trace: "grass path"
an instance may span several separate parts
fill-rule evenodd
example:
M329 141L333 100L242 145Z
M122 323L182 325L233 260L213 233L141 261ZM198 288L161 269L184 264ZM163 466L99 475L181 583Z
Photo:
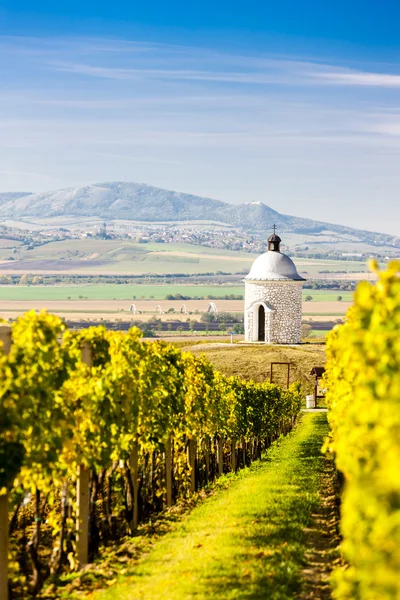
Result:
M286 438L274 445L265 460L259 461L233 478L226 489L218 492L199 505L172 531L159 540L145 557L137 564L134 575L93 596L97 600L150 600L162 598L166 600L199 599L259 599L280 600L300 597L306 563L305 559L310 538L308 532L313 525L313 514L318 513L321 503L319 493L320 481L327 459L321 455L320 449L328 429L326 414L308 414L303 415L303 422ZM302 598L315 596L302 593Z

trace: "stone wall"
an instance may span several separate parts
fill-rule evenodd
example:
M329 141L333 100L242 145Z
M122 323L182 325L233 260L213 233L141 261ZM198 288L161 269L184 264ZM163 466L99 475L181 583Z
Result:
M258 339L253 339L255 331L258 327L258 320L255 328L253 323L258 317L258 308L260 301L266 306L265 319L265 343L295 344L301 342L302 306L302 281L275 281L257 282L245 281L245 339L249 342L258 341Z

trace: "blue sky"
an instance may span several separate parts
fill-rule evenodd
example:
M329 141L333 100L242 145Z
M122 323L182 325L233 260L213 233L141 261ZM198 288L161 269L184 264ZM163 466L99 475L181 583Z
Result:
M400 7L396 2L288 2L129 2L20 2L0 1L0 191L21 190L41 191L109 180L132 180L235 202L260 200L282 212L400 235L400 43L397 29Z

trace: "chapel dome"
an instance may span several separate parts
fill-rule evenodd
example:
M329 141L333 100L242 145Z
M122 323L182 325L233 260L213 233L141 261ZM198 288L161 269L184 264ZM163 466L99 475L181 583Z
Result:
M248 281L265 281L286 280L305 281L298 273L293 261L286 255L278 251L270 250L259 256L254 262L249 273L244 279Z

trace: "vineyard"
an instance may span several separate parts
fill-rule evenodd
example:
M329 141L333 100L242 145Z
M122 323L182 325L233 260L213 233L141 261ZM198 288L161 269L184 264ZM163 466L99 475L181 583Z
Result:
M325 442L325 458L320 451L327 428L326 415L305 415L291 436L281 437L292 429L301 409L302 394L298 383L286 389L262 381L267 376L266 363L277 352L291 362L297 378L304 379L316 360L323 362L323 356L303 348L244 349L239 347L213 348L192 347L192 353L162 341L146 342L136 327L125 333L98 327L73 332L56 316L31 311L10 326L0 325L0 599L60 597L57 586L111 548L114 562L128 560L134 579L102 591L99 598L126 598L143 589L149 598L158 597L157 581L175 582L177 564L182 573L198 573L194 579L181 577L173 597L223 597L226 584L238 593L246 589L250 597L283 597L307 588L314 597L331 598L329 575L335 565L332 596L337 600L391 600L400 597L400 410L400 294L399 263L391 263L386 272L377 272L378 283L360 282L346 322L328 336L326 378L330 436ZM187 524L181 524L180 543L172 531L143 564L124 554L144 523L151 524L171 507L193 497L195 492L220 486L226 473L236 483L226 492L216 492L216 500L192 512L190 549L188 553ZM335 505L336 474L333 457L342 483L340 517L342 559L338 557L337 507L323 517L324 484L331 485L330 500ZM325 556L326 565L310 563L302 576L306 556ZM203 595L202 585L213 577L213 588ZM318 530L319 509L327 527ZM223 576L220 566L221 555L226 557ZM103 587L109 582L102 578L97 585ZM203 514L213 515L211 523Z
M18 599L37 594L56 573L72 571L91 561L100 548L133 533L139 523L213 481L225 472L234 471L248 465L281 434L291 429L300 410L301 398L298 386L294 385L285 391L273 384L246 382L236 377L226 377L214 369L205 357L193 355L161 341L146 343L141 340L141 332L135 328L124 334L97 327L80 332L69 331L61 319L52 315L32 312L18 319L12 327L0 326L3 347L0 357L0 596Z
M379 278L376 286L363 281L357 288L354 307L349 311L346 323L338 328L330 335L327 350L328 358L327 369L329 390L328 401L330 406L329 417L333 438L329 448L335 453L337 465L345 480L341 514L342 546L347 566L336 571L334 597L341 600L390 600L400 598L400 340L400 295L399 262L392 262L386 272L377 272Z

